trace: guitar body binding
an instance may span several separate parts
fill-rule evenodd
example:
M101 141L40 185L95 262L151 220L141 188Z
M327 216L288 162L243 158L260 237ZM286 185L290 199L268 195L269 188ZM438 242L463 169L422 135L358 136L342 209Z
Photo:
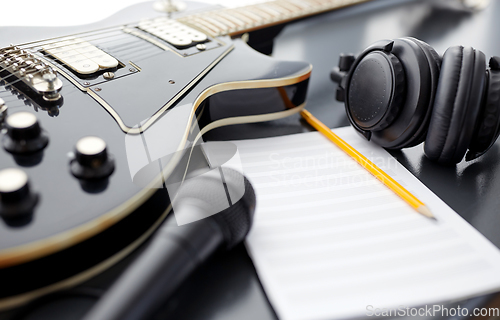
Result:
M40 196L31 217L15 223L3 218L0 222L0 309L14 307L51 292L73 286L101 272L127 255L150 235L171 210L169 195L161 181L176 172L182 171L191 147L204 133L218 126L271 120L290 115L304 107L311 67L308 63L278 61L255 51L242 41L228 36L208 37L207 45L202 51L193 46L183 50L162 41L168 50L123 30L143 17L157 18L160 14L154 11L151 3L143 3L129 8L104 21L92 25L64 28L0 28L0 46L8 47L15 42L19 48L34 47L76 33L80 39L89 34L111 30L120 37L114 43L110 40L100 42L89 36L85 40L118 60L117 66L84 76L40 50L33 51L56 76L62 87L49 92L60 94L60 99L49 101L21 81L10 84L4 70L0 98L6 100L7 116L20 111L33 113L49 139L48 145L36 154L14 154L0 148L0 169L19 168L27 173L33 190ZM115 162L115 169L109 177L96 181L78 179L71 173L70 164L74 157L75 143L84 136L96 136L103 139ZM144 184L135 183L130 162L131 153L146 161L143 166L169 154L175 155L160 169L157 177ZM161 150L153 150L148 139L161 141ZM204 4L188 3L188 10L201 10ZM141 148L130 149L128 141L142 141ZM2 120L2 137L8 134ZM197 124L200 130L191 130Z

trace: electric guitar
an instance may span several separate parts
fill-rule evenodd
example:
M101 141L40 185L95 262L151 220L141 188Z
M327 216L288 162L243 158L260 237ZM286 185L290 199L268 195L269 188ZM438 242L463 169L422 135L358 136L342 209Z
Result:
M221 126L278 119L300 111L304 106L311 65L303 62L277 61L250 48L245 41L246 33L362 2L367 0L278 0L234 9L223 9L198 3L187 3L186 9L169 15L154 10L151 2L130 7L104 21L92 25L66 28L0 28L0 284L0 309L18 306L42 295L78 284L111 266L140 245L158 226L172 209L166 186L170 181L178 181L196 153L206 157L200 142L204 133Z

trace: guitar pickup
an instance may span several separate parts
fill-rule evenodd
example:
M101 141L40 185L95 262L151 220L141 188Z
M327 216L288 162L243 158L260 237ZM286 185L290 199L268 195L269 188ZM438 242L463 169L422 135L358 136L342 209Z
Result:
M43 50L56 59L62 62L67 67L71 69L75 72L82 75L88 75L104 69L116 68L119 64L118 60L85 40L76 37L72 37L43 46Z
M203 33L174 20L166 18L156 18L158 19L143 21L138 24L138 28L157 37L178 48L185 48L193 46L199 43L207 42L208 38L207 35Z

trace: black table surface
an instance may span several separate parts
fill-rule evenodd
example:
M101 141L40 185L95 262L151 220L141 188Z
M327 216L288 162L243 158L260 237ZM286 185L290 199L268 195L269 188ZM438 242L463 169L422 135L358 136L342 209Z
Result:
M500 37L497 32L500 28L500 1L492 0L490 6L485 10L473 13L448 9L431 5L434 1L406 1L381 0L315 17L288 25L275 40L273 56L279 59L309 61L314 67L309 86L307 109L331 128L348 125L343 104L334 101L335 87L329 76L331 68L336 65L340 53L359 52L375 40L411 36L426 41L441 54L450 46L457 45L472 46L483 51L487 57L500 53ZM228 253L218 253L199 269L151 319L232 320L273 320L277 317L268 301L244 245L240 245ZM486 155L472 162L463 162L453 167L444 167L429 161L424 157L422 146L390 153L445 202L497 246L500 247L500 209L500 142L497 142ZM31 306L23 315L22 319L79 319L139 252L140 250L109 270L74 289L41 301ZM265 123L233 126L215 130L207 137L212 140L247 139L298 133L313 130L296 115L282 120ZM491 296L486 296L463 302L475 305L484 304ZM0 319L12 319L16 312L8 312L0 315Z

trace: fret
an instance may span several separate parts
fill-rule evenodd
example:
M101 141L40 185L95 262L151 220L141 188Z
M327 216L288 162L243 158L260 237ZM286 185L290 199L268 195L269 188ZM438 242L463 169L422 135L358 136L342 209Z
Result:
M255 21L250 18L247 16L240 14L238 11L234 10L230 13L226 13L229 15L232 15L240 20L244 22L246 27L253 27ZM226 14L225 12L222 13Z
M298 6L303 10L307 12L311 11L312 10L312 6L310 4L306 3L301 0L286 0L282 2L285 2L290 3L294 5Z
M238 13L239 13L248 17L253 20L253 22L254 24L262 22L262 18L259 16L247 10L245 9L247 8L239 8L241 9L236 9Z
M279 5L282 7L286 8L295 15L295 14L299 13L299 10L303 10L304 9L297 5L292 1L287 1L277 0L279 1L275 1L275 4Z
M239 24L236 24L230 20L220 15L216 14L210 14L209 17L214 20L218 21L229 27L230 29L234 31L237 29L238 29Z
M304 3L305 3L309 4L312 8L313 7L317 8L321 6L321 1L309 0L300 0Z
M326 1L316 0L303 0L309 3L314 7L316 8L315 12L320 12L327 9L328 8L328 4L327 6Z
M370 0L277 0L231 9L225 9L199 13L194 15L183 17L178 20L202 31L207 32L213 36L228 35L233 36L247 32L287 22L328 11L364 2Z
M280 1L275 1L274 5L278 5L281 7L285 8L290 12L288 16L288 17L293 18L300 17L304 15L309 13L311 10L307 7L305 6L301 7L291 1L287 1L279 0Z
M233 15L233 16L222 11L220 12L218 12L211 14L217 16L223 19L225 19L232 22L236 27L237 28L241 28L245 27L246 23L240 19L239 19Z
M278 11L266 4L267 5L260 5L259 4L258 9L263 11L267 13L273 17L273 18L277 18L284 14L279 11Z
M194 24L203 30L204 30L208 31L211 35L216 36L217 36L222 34L222 30L219 29L206 21L199 18L194 18L192 21ZM185 21L181 20L181 22L185 23Z
M267 4L260 7L260 8L269 12L274 12L276 15L276 19L280 20L289 18L290 17L290 13L286 10L282 9L279 7L274 6L271 4Z
M294 14L294 11L281 5L278 1L274 1L276 2L270 3L267 5L277 11L279 11L282 15L286 16L290 16Z
M270 14L260 9L255 6L249 6L251 7L246 7L241 9L245 9L247 12L250 11L259 17L261 21L268 22L272 21L273 20L273 16Z
M222 32L226 34L231 32L232 31L233 31L230 27L223 23L207 15L203 16L201 16L200 19L202 19L215 26L221 30Z

